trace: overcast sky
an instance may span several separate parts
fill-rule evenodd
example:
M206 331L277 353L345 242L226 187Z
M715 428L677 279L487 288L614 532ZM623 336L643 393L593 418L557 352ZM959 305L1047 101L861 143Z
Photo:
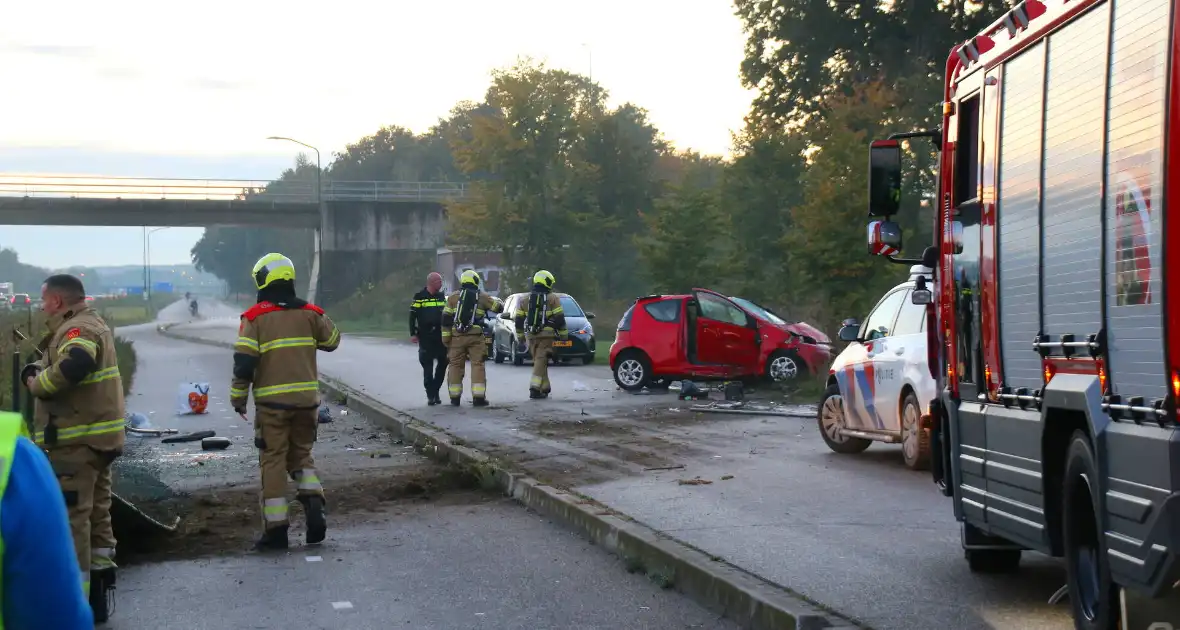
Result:
M270 179L291 164L301 147L264 139L272 134L290 136L319 147L327 164L333 152L386 124L398 124L423 132L458 101L481 99L492 69L512 64L518 56L530 56L554 66L592 74L616 102L633 101L648 109L653 121L675 145L717 155L729 152L731 131L740 128L752 95L741 87L738 73L744 39L728 0L600 0L596 2L451 0L447 2L340 0L336 2L208 0L198 5L122 0L100 3L66 0L53 3L10 3L0 21L0 121L0 173L46 173L215 179ZM24 261L44 266L130 264L142 263L142 228L51 228L0 226L0 246L15 247ZM152 236L152 263L183 263L202 230L175 227Z

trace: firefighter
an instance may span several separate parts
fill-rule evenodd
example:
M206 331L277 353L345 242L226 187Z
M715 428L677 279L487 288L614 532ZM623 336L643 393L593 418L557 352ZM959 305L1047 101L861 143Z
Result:
M514 316L517 336L526 335L528 348L533 361L533 369L529 390L530 399L547 398L551 390L548 374L548 362L551 355L555 337L564 340L569 337L560 300L552 291L555 281L554 276L546 270L539 270L533 277L533 287L526 301L520 301Z
M331 352L339 346L340 332L322 309L297 297L295 291L295 269L291 260L277 252L261 257L253 268L253 277L258 291L256 304L242 314L238 336L235 346L231 401L233 407L244 419L251 387L255 405L255 445L258 449L262 486L260 501L264 532L255 545L260 550L286 549L288 545L287 474L298 484L296 498L303 506L306 522L306 544L320 544L326 538L325 493L314 465L312 450L317 434L318 389L317 350Z
M61 273L47 278L42 288L42 309L48 317L46 335L40 340L41 360L24 367L21 376L35 400L33 439L45 451L59 481L64 497L84 592L90 594L92 578L101 593L114 582L116 541L111 524L111 462L121 454L124 444L124 396L112 330L85 301L86 292L80 278Z
M465 364L467 360L471 361L471 376L472 404L477 407L489 405L486 398L486 375L485 371L486 345L483 328L489 326L485 319L488 312L499 313L503 311L503 302L480 290L481 278L475 270L467 270L461 274L459 290L448 296L442 317L442 338L448 349L448 392L452 406L459 406L463 387Z
M447 297L442 291L443 280L441 274L433 272L428 275L426 286L414 295L410 310L409 322L411 341L419 346L418 355L423 371L424 385L428 399L428 405L441 404L440 392L448 364L447 349L442 340L442 313Z

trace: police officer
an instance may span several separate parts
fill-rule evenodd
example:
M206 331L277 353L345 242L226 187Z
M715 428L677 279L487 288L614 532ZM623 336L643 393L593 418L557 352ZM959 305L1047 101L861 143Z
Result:
M526 300L520 301L514 316L517 337L526 336L529 351L533 361L533 369L529 390L530 399L547 398L552 388L548 377L548 364L555 338L566 339L568 335L563 308L559 298L551 292L555 283L555 277L546 270L540 270L533 276L533 287Z
M287 474L298 483L296 497L303 506L306 520L306 544L319 544L327 536L324 493L311 453L317 432L318 388L317 350L331 352L339 346L340 332L320 308L297 297L295 291L295 269L291 260L276 252L261 257L253 268L253 277L258 291L256 304L243 313L235 346L231 401L233 408L244 417L251 387L255 404L255 444L258 449L262 483L261 506L264 533L255 545L260 549L285 549L288 545Z
M447 349L442 340L442 313L447 297L442 291L443 280L441 274L433 272L428 275L426 286L415 294L410 309L409 324L411 341L419 345L418 357L423 370L424 385L429 405L441 404L440 392L447 368Z
M442 323L442 338L448 349L449 370L447 376L450 401L453 406L459 406L463 387L463 382L466 360L471 359L471 373L472 402L474 406L487 406L485 362L487 348L483 328L489 326L485 319L488 312L499 313L503 311L503 302L480 289L481 279L475 270L467 270L461 274L459 290L448 296L443 310Z
M45 456L22 432L24 420L20 414L0 412L0 563L4 577L0 598L3 626L6 630L28 630L58 628L65 630L92 630L96 622L106 621L93 612L80 588L78 567L60 487Z
M48 316L47 333L41 340L42 359L25 367L21 374L35 401L33 440L44 449L59 481L63 493L84 591L89 594L93 576L100 591L114 581L116 544L110 514L112 498L110 464L121 454L124 444L124 397L112 331L85 300L86 293L82 281L71 275L61 274L48 277L42 288L42 309Z

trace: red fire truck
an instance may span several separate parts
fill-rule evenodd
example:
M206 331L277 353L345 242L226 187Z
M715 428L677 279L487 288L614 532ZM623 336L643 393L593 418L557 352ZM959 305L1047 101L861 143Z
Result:
M1065 588L1079 630L1180 628L1180 423L1180 128L1180 0L1025 0L980 34L957 46L948 58L941 129L896 134L871 144L869 252L905 264L921 263L936 269L933 286L914 291L915 303L928 303L929 360L940 392L923 419L932 441L934 479L954 504L968 565L975 571L1012 571L1026 549L1064 558L1068 576ZM893 219L900 208L902 141L922 137L934 140L940 152L938 189L934 198L936 243L916 259L901 259L901 228Z

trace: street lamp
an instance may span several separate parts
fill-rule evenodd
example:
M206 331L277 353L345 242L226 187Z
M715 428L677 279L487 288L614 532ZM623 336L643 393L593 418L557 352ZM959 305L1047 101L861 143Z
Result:
M322 235L324 231L326 212L323 199L322 180L322 169L320 151L316 147L289 137L271 136L267 140L288 141L313 150L317 157L316 183L317 197L317 205L320 217L320 228L314 232L313 262L309 280L309 287L307 297L308 301L314 303L316 299L319 272L322 250Z
M145 225L144 230L144 257L145 297L146 301L147 299L149 312L151 312L152 307L151 302L151 285L150 262L150 241L151 235L159 231L170 229L171 226L156 228L148 231Z

